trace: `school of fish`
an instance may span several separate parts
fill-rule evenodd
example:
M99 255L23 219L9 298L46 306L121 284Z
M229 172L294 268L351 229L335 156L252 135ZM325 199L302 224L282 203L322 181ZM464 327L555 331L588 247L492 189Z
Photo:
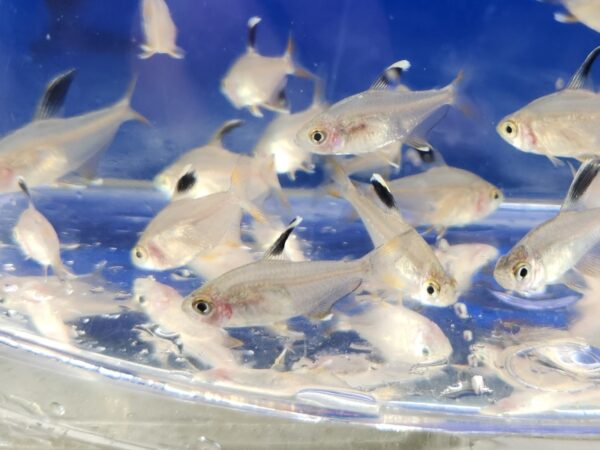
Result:
M587 55L564 89L538 98L502 118L496 125L497 135L519 151L545 156L558 166L565 157L581 162L556 216L533 227L504 254L488 241L453 241L452 229L481 224L507 201L501 189L475 173L446 163L441 150L431 145L429 132L444 120L449 107L466 114L462 93L463 71L427 90L411 90L403 82L414 70L404 58L386 66L375 80L365 80L364 90L330 103L325 100L324 79L301 66L292 34L279 56L265 56L258 50L259 30L266 24L256 15L247 21L247 44L223 75L217 90L247 119L225 118L213 135L174 159L153 178L153 187L166 197L167 205L148 220L127 251L134 270L150 272L131 280L131 292L116 305L99 272L78 274L62 256L60 235L36 200L39 188L60 186L77 173L85 184L99 184L95 169L123 122L136 121L147 127L150 120L131 107L137 77L114 104L66 118L61 112L77 71L69 68L48 82L30 122L0 138L0 193L14 193L19 214L10 236L25 258L40 266L39 276L2 275L3 306L26 318L25 326L67 347L80 345L75 323L79 318L134 310L146 319L137 329L141 340L165 356L161 364L169 365L172 358L186 361L197 376L217 385L242 384L246 388L295 395L303 384L369 391L386 399L389 384L404 385L441 376L448 367L460 373L458 385L448 386L442 396L487 395L494 391L484 383L495 376L513 390L511 394L480 409L482 414L529 414L572 404L561 393L574 391L573 404L599 398L600 386L594 364L584 364L572 355L590 352L600 327L588 318L576 321L566 330L523 328L517 333L500 332L491 337L466 329L461 339L471 343L468 365L456 359L452 329L436 318L439 311L452 310L460 321L472 316L463 300L471 289L486 288L477 276L484 271L494 274L496 296L525 309L558 284L583 297L579 304L587 317L595 312L593 292L600 288L600 203L593 191L600 178L600 95L589 87L591 69L600 52L599 46ZM320 259L308 237L314 230L294 211L293 192L282 188L279 177L315 176L320 171L325 179L319 187L304 192L316 200L335 204L336 220L362 224L369 252L333 260ZM180 60L187 54L177 44L177 29L166 0L141 0L140 13L144 39L139 58L159 60L161 54ZM304 355L297 349L309 339L296 321L302 320L329 338L336 333L354 333L353 352ZM247 356L253 352L238 330L254 328L277 340L282 350L269 367L252 367ZM591 1L561 0L566 12L556 12L555 19L567 23L578 21L600 33L600 8ZM246 129L245 121L263 121L272 118L247 154L227 147L228 136ZM289 77L305 78L313 87L312 103L301 111L292 108L287 93ZM162 274L193 273L194 288L183 292L163 282Z

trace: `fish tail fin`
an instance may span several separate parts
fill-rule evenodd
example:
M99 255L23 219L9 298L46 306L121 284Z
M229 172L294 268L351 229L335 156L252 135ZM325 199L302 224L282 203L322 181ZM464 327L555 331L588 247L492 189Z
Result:
M241 164L242 158L240 157L233 170L231 176L231 185L230 190L232 193L238 200L242 209L253 217L253 219L264 224L268 222L266 214L248 198L247 193L246 194L249 181L248 178L248 173L252 174L252 171L246 170L246 168Z
M142 51L142 53L138 55L139 60L140 59L148 59L153 56L156 52L155 50L150 47L146 45L141 45L140 47Z
M317 78L314 74L294 62L293 58L293 54L295 46L294 40L291 31L288 35L287 45L283 56L284 60L288 62L289 72L298 77L305 78L313 80Z
M122 99L117 103L127 109L128 116L129 120L137 120L147 125L151 125L149 121L145 116L134 110L131 106L131 102L137 83L138 77L137 75L132 78L129 84L127 89Z
M167 53L170 56L176 59L183 59L185 56L185 52L182 48L178 47L175 47Z
M476 117L476 113L475 109L473 105L464 95L461 89L462 83L464 79L465 75L464 69L461 69L452 81L446 88L450 92L452 96L451 105L461 112L466 116L470 118Z
M379 281L392 288L400 289L404 288L396 274L396 262L403 256L404 252L402 234L400 234L391 239L384 244L376 248L362 258L362 260L366 265L365 269L370 276L375 278Z

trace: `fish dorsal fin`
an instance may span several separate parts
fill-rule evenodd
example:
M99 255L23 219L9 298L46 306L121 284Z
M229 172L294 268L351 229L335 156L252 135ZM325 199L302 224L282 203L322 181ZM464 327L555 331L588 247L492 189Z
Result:
M248 50L255 51L257 26L262 20L259 16L252 16L248 21Z
M370 88L372 90L380 90L387 89L391 84L396 83L401 79L402 73L410 68L410 63L406 60L401 60L394 63L385 69L381 75L374 81Z
M561 208L561 211L575 210L580 208L579 201L581 197L582 197L596 177L600 168L600 158L595 158L587 161L581 165L574 178Z
M421 138L417 137L411 137L404 143L409 147L416 150L417 154L422 162L429 165L442 166L446 165L445 161L443 157L440 152L425 140Z
M76 71L75 69L69 69L69 70L59 75L50 81L47 85L44 93L36 109L34 120L38 120L47 119L56 116L64 104L68 92Z
M244 124L244 121L240 119L235 119L224 122L221 126L213 135L210 140L211 143L217 143L217 142L222 144L222 139L233 130Z
M301 217L297 216L292 220L286 228L275 241L272 245L265 253L263 257L264 260L271 259L283 259L283 252L285 249L285 245L287 241L291 234L294 230L302 221Z
M583 88L588 79L589 73L596 59L600 54L600 45L590 52L581 65L573 75L565 89L579 89Z
M31 194L29 189L23 177L18 177L18 184L23 193L27 196L30 205L33 205L33 202Z
M396 203L394 198L387 184L380 174L374 173L370 179L371 184L377 196L380 200L387 208L394 209L396 208Z
M197 181L196 173L192 170L188 170L187 172L178 179L176 186L176 193L183 193L187 192L194 187Z

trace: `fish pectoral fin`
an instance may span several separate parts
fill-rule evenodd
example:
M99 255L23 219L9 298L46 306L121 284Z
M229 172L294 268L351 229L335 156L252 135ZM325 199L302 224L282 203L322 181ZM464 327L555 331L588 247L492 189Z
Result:
M229 335L224 338L224 340L223 345L228 348L236 348L240 347L244 345L243 341Z
M570 24L577 23L580 21L572 14L568 12L557 12L555 13L554 14L554 18L557 22Z
M589 276L595 278L600 278L600 245L597 245L580 259L575 266L576 270L585 276Z
M584 277L576 270L571 270L564 274L561 280L563 284L574 291L581 293L585 292L588 288L587 284Z

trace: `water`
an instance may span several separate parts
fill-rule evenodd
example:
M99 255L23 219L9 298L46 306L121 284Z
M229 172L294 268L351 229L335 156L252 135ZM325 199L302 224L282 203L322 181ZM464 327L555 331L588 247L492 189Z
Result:
M68 176L68 187L34 188L34 203L59 232L64 263L81 278L62 284L20 253L10 232L27 201L21 193L0 195L0 417L3 430L0 445L52 446L67 440L76 448L218 448L235 434L227 427L232 421L254 436L257 428L272 430L268 442L275 446L281 430L270 422L293 420L288 428L300 443L324 423L319 436L333 446L348 443L363 429L365 442L375 442L389 431L412 429L476 433L599 434L600 426L596 290L583 297L561 285L551 286L542 294L524 298L504 291L492 278L493 261L480 268L454 308L424 307L406 299L407 306L435 322L453 345L449 364L431 366L385 365L376 349L354 331L338 331L329 320L318 323L296 317L288 323L298 339L289 341L270 328L243 328L227 330L243 344L234 351L246 369L239 373L208 369L203 359L182 354L172 330L155 330L131 294L134 280L151 275L186 295L205 281L186 268L162 272L144 272L131 265L130 252L149 220L168 203L148 182L166 165L191 148L204 143L224 120L242 117L247 123L225 138L226 147L249 154L273 113L260 120L234 108L218 90L223 73L245 48L247 18L262 16L257 46L264 55L280 55L289 31L295 39L295 60L324 78L326 100L333 102L367 88L385 66L399 59L410 59L412 66L405 79L410 88L421 89L444 86L462 69L466 73L460 89L467 101L467 117L452 110L428 137L451 165L473 171L501 188L508 199L491 217L463 228L450 229L445 237L450 244L487 243L504 255L529 229L555 215L572 177L570 166L555 167L545 158L516 151L498 137L493 127L501 117L564 83L598 41L597 33L581 25L564 25L552 19L559 6L524 0L435 2L425 10L418 2L378 1L304 2L167 0L179 32L176 43L187 52L182 61L160 56L141 61L138 57L142 35L138 2L76 0L72 1L16 2L0 0L0 133L4 135L28 123L47 81L70 67L78 69L64 108L67 117L109 105L121 95L132 78L138 78L133 104L152 124L125 123L102 157L98 172L105 184L89 186L76 176ZM309 259L357 259L373 249L366 231L348 204L314 189L327 179L320 166L314 174L299 174L296 180L280 177L292 204L289 210L278 210L272 200L267 206L285 221L299 214L304 220L296 233ZM294 112L311 102L312 86L307 80L291 77L286 91ZM335 303L334 313L357 313L359 300L351 295ZM155 432L167 425L173 434ZM354 425L334 431L339 423ZM368 428L379 432L367 439Z

